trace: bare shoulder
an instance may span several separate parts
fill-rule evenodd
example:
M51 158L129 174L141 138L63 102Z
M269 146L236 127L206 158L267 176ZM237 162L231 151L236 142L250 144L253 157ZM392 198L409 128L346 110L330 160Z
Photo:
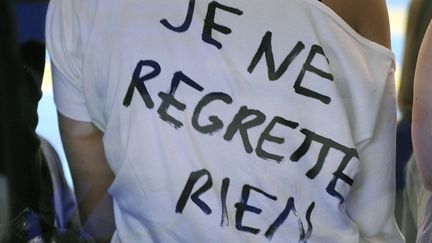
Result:
M387 5L385 0L322 0L322 2L331 8L355 30L360 34L366 38L389 48L390 48L390 29Z

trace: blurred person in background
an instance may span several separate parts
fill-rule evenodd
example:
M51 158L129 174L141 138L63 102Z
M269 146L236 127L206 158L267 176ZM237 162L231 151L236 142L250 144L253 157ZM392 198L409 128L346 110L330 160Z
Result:
M58 234L56 227L60 222L55 215L52 176L52 172L48 165L48 161L58 163L58 157L47 141L37 135L35 131L38 122L37 107L42 94L41 89L45 63L45 38L44 29L48 0L24 0L20 1L1 0L0 7L0 104L2 117L0 123L0 243L49 242L80 242L80 235L67 232L68 237L62 237L66 231ZM66 191L62 191L58 193L65 199ZM59 180L55 187L60 188ZM50 164L55 166L59 164Z
M432 146L432 99L431 97L432 89L432 26L430 23L424 38L419 53L415 75L414 88L413 115L413 121L412 125L413 131L413 146L415 158L421 181L422 190L425 195L418 203L418 209L422 212L418 220L417 243L426 243L432 241L432 158L432 154L431 150Z
M412 0L409 5L408 14L407 12L408 19L406 27L404 51L401 75L401 82L398 94L398 104L401 116L398 124L397 131L396 164L396 176L397 188L395 213L397 221L401 228L406 238L407 242L414 242L416 238L418 220L423 216L423 210L418 205L426 194L421 189L418 172L412 150L411 133L413 98L414 76L416 67L418 54L422 40L432 16L432 1L424 0Z
M1 215L4 216L3 222L17 222L28 216L30 224L38 225L39 229L43 231L48 231L54 220L51 205L51 196L52 190L49 177L46 170L43 166L43 157L40 147L40 142L35 130L37 123L37 105L41 95L41 87L42 77L45 61L45 51L43 27L47 5L47 1L33 1L32 3L42 4L40 8L35 8L27 14L33 14L32 25L33 33L28 33L18 27L21 21L25 21L21 7L24 1L17 2L7 0L1 2L0 11L1 25L0 42L1 54L0 77L1 87L0 92L2 117L1 121L0 164L0 172L3 178L7 179L2 191L8 206L2 206L2 210L9 210ZM10 237L33 237L30 235L22 236L16 235ZM14 239L18 242L25 239ZM26 2L30 4L31 0Z

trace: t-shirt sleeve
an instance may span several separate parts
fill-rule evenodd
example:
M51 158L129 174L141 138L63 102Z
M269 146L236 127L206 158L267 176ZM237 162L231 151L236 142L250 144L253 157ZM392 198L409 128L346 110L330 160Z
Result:
M353 189L347 202L347 211L350 216L358 227L360 235L360 242L403 242L394 217L395 189L395 146L396 116L396 104L393 66L389 73L388 78L381 97L380 107L374 130L374 134L372 138L359 144L360 171L353 185Z
M76 6L76 1L66 0L51 0L48 9L46 21L46 39L48 52L51 60L51 64L54 98L57 110L63 115L70 118L81 121L90 122L91 118L87 109L82 76L82 52L83 46L81 42L81 38L79 17L74 10Z

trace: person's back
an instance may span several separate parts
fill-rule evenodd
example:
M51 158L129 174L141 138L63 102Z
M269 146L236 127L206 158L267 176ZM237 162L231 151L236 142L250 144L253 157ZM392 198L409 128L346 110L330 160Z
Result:
M72 1L54 0L51 5L48 23L48 45L53 62L56 102L65 124L76 120L95 124L103 133L104 148L109 165L116 177L109 191L114 200L116 231L112 242L299 242L402 242L393 218L394 188L394 147L395 109L393 74L394 64L393 55L388 49L361 36L355 30L388 47L388 36L371 28L364 29L368 22L352 16L352 6L345 8L344 4L330 4L353 28L322 3L313 0L237 1L169 1L148 0L123 3L112 0Z

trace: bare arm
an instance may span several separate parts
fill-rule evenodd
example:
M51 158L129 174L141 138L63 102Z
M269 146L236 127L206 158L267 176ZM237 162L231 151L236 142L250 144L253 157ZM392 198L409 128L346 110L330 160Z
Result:
M97 242L109 242L114 230L114 225L112 205L112 200L107 191L113 180L114 176L108 165L106 160L102 142L103 133L91 123L74 120L59 114L59 120L61 136L73 179L81 219L85 231L89 233L95 238Z
M426 188L432 191L432 25L429 25L424 38L419 52L414 81L414 92L412 126L413 145L416 161L421 177Z
M387 6L385 0L322 0L322 2L331 8L357 32L364 37L388 48L390 48L390 30Z

